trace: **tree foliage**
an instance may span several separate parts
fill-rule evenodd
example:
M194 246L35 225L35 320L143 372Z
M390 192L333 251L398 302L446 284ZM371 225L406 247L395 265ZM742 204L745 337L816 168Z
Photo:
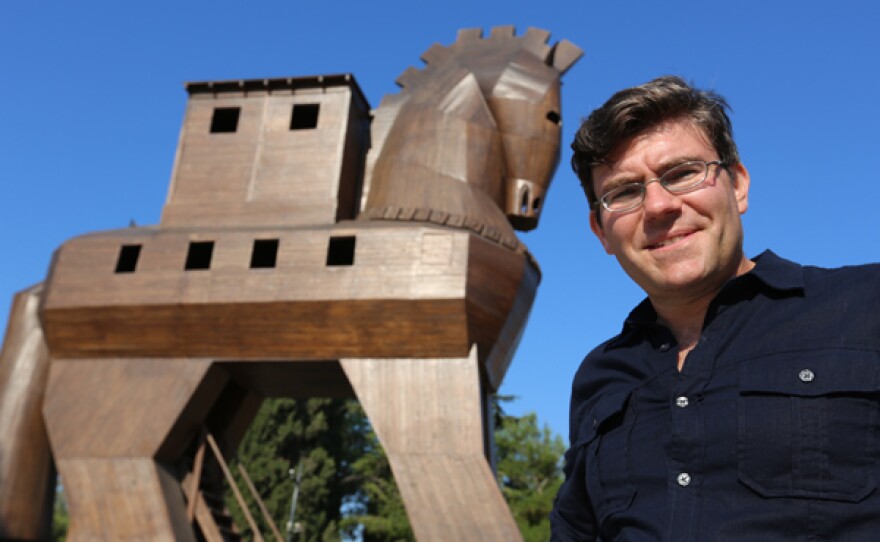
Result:
M412 542L414 537L387 458L357 402L322 400L297 401L276 399L266 401L239 448L239 458L246 466L277 523L282 529L287 520L293 484L288 472L302 458L303 475L296 518L304 526L300 537L293 540L320 541L358 539L364 542ZM563 439L546 426L539 428L536 414L532 413L519 417L506 414L501 405L511 397L498 397L494 400L497 477L504 496L526 542L549 540L549 515L554 498L562 481L561 458L565 450ZM236 524L245 525L242 516L236 516Z
M344 531L349 538L359 538L365 542L410 542L415 540L406 513L403 502L392 474L389 462L374 432L370 430L367 434L365 454L353 464L353 480L358 488L350 503L349 514L341 521Z
M65 542L69 523L69 516L63 488L60 484L57 484L55 498L53 508L53 520L51 538L52 542Z
M556 494L563 480L561 458L566 448L563 439L558 435L553 435L548 425L539 430L536 413L529 413L522 417L502 415L495 431L497 466L497 476L510 509L526 542L547 541L550 537L549 515Z
M291 469L302 468L301 483L296 510L296 523L300 528L294 539L298 542L322 542L326 540L339 540L341 509L345 497L357 491L350 479L352 462L362 455L365 418L356 402L331 399L270 399L265 401L239 447L238 460L243 464L275 523L283 533L288 522L294 485ZM261 516L247 491L242 491L259 529L265 535L271 532ZM225 499L237 525L246 526L246 521L230 491ZM236 471L239 488L246 487ZM247 538L249 530L242 529Z
M284 532L289 513L294 484L290 469L300 467L303 473L295 517L302 530L292 539L298 542L336 542L342 537L370 542L413 542L414 537L387 458L359 405L353 401L322 399L299 400L271 399L265 401L244 438L238 452L238 460L243 463L277 526ZM511 401L511 397L495 397L494 408L497 478L516 522L526 542L549 540L549 515L554 498L563 479L560 462L565 449L564 441L546 426L539 428L536 414L532 413L519 417L506 414L500 403ZM63 490L59 490L55 501L53 541L63 542L67 529L68 517ZM225 500L238 526L247 526L244 516L228 491ZM270 532L247 491L242 490L261 533ZM241 479L237 479L240 488L246 487ZM246 539L252 534L242 529Z

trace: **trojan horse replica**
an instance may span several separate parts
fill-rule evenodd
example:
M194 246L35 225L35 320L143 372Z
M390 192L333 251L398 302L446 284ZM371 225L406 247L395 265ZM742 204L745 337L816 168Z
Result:
M220 457L232 454L264 397L358 397L384 447L418 540L518 540L520 536L492 474L490 396L501 383L526 321L539 279L539 269L513 230L534 228L560 153L560 77L582 54L567 40L548 46L549 33L533 29L517 37L512 27L500 27L484 38L479 30L463 30L451 47L433 46L422 57L427 67L402 74L400 94L386 97L373 113L351 75L186 84L190 95L161 224L96 233L71 239L56 250L46 282L16 295L0 361L0 538L33 540L47 537L55 465L62 476L70 513L69 540L221 540L225 536L214 521L202 490L206 440Z

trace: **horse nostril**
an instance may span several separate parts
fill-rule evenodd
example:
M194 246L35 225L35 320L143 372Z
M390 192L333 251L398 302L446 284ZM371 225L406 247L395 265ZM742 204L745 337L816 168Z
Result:
M532 209L536 212L537 212L540 206L541 201L541 197L536 197L532 204Z
M523 215L527 214L529 210L529 189L524 189L522 193L520 213Z

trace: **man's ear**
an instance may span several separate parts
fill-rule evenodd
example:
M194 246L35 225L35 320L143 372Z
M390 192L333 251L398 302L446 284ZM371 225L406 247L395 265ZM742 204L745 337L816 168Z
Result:
M613 254L609 247L602 224L599 223L598 214L600 211L597 209L593 209L590 213L590 227L592 231L596 236L602 245L607 254Z
M748 208L748 195L750 184L750 176L745 166L740 163L731 167L732 178L735 197L739 213L744 214Z

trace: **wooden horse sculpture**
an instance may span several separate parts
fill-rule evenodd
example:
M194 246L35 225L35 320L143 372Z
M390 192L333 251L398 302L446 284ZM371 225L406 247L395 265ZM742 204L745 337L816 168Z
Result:
M489 396L499 387L524 326L539 280L539 270L512 230L535 228L543 198L559 157L560 77L582 53L567 41L548 46L549 33L533 29L520 36L503 26L484 39L479 31L463 30L452 47L434 46L425 53L426 69L401 75L402 93L385 98L371 122L366 101L350 75L187 84L189 100L168 196L159 227L136 227L76 237L57 249L47 281L16 296L0 364L0 538L37 539L44 537L52 483L52 457L64 481L71 516L69 540L222 540L198 487L204 434L225 455L231 454L264 397L358 397L387 453L418 540L516 540L520 537L492 474Z

